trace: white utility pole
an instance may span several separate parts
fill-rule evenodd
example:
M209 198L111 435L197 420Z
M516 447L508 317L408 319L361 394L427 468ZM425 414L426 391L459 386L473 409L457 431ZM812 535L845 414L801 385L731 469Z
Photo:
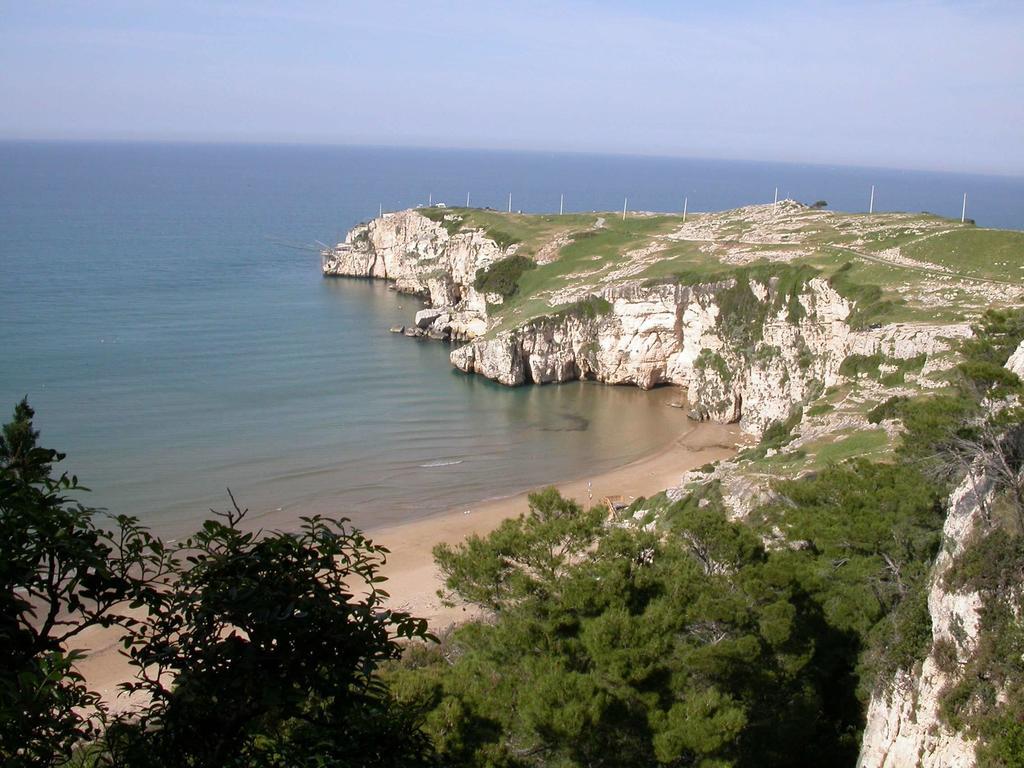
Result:
M967 192L963 194L963 203L961 221L962 225L964 222L965 224L966 214Z
M470 194L471 193L467 192L466 201L466 207L469 208L470 206Z
M683 223L685 223L686 219L688 202L688 198L684 197L683 219Z
M432 205L432 193L429 193L428 196L428 207L431 207Z
M628 196L627 198L624 198L624 201L623 212L622 216L623 222L626 218L626 212L628 200Z
M382 208L382 204L383 203L379 204L379 217L382 217L382 212L383 214Z
M560 195L560 205L559 216L563 215L564 209L564 193Z
M508 213L512 213L512 195L513 194L509 193L508 202Z
M774 214L777 208L778 198L778 186L777 188L776 186L775 191L773 206L773 214Z
M869 207L869 214L873 214L873 210L875 191L875 186L872 184L871 189Z

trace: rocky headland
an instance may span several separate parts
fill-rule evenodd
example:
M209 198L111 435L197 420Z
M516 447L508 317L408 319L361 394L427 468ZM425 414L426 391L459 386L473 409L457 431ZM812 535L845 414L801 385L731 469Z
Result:
M950 341L969 334L969 324L962 319L936 323L929 312L915 318L909 301L896 302L864 290L850 264L873 267L889 258L893 279L911 276L904 289L924 298L944 285L957 290L964 277L926 273L936 265L922 262L921 271L896 260L900 248L878 249L887 239L904 240L920 231L930 239L943 232L941 220L889 216L861 217L861 233L842 232L832 243L825 228L841 232L839 217L786 201L776 206L760 206L696 218L639 215L621 222L609 217L568 216L562 232L555 217L503 216L488 212L431 208L393 212L352 229L344 242L323 253L323 274L392 280L397 290L422 296L426 304L403 330L409 335L452 340L452 365L510 386L587 379L646 388L671 384L685 389L694 418L739 423L753 435L847 379L842 364L853 356L876 359L896 369L913 360L926 375L939 368ZM532 285L504 292L490 291L481 276L512 259L540 259L544 262L524 273ZM1021 287L979 280L980 298L1021 296ZM564 250L594 248L593 258L575 256L565 267L552 243ZM494 227L515 224L525 233L516 238ZM747 228L730 231L727 224L739 221Z
M801 477L848 459L888 460L902 430L893 404L949 387L960 347L984 309L1021 305L1024 234L979 228L927 214L844 215L787 201L717 213L682 216L638 213L524 216L442 206L389 213L353 229L343 243L322 252L324 275L389 279L398 291L421 296L425 306L394 332L451 342L451 365L509 386L588 380L646 388L679 386L694 419L736 424L761 442L737 455L686 473L664 494L663 505L717 487L732 518L741 519L776 496L775 479ZM942 702L976 661L984 638L982 593L949 580L951 567L988 524L997 483L987 469L971 468L947 500L942 546L928 576L927 609L931 630L930 650L913 665L878 683L867 705L859 762L863 766L975 766L975 738L941 715ZM1024 377L1024 342L1006 365ZM658 507L653 503L629 513L646 524Z

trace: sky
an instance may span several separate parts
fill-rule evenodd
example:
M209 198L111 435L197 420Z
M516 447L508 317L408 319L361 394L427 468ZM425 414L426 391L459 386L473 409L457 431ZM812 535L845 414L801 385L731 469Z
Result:
M0 139L148 140L316 143L524 149L784 161L1024 175L1024 1L864 0L860 2L713 0L699 2L574 0L385 2L161 0L0 0Z

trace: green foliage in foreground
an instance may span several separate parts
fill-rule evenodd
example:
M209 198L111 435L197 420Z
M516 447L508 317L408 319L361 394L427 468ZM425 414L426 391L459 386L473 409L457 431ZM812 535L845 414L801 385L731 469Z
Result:
M955 562L946 576L946 587L951 590L979 591L983 598L983 606L980 612L980 638L974 649L953 649L951 669L955 682L942 693L941 713L949 725L981 739L978 754L979 767L988 768L1005 768L1009 766L1024 766L1024 659L1024 625L1020 620L1024 607L1021 584L1024 579L1024 536L1001 525L997 525L980 534ZM966 657L966 663L957 662L957 657Z
M429 750L409 713L394 705L375 673L380 664L401 655L396 638L426 638L426 622L385 608L377 574L386 551L340 521L305 517L299 533L262 536L239 528L245 514L236 508L219 520L207 520L201 531L175 549L174 578L149 607L150 615L126 639L135 667L146 672L128 689L143 691L152 703L137 721L119 723L107 731L116 766L200 766L325 765L400 766L425 764Z
M790 541L806 542L805 546L778 555L803 573L802 580L821 605L830 625L853 633L871 649L860 661L860 694L865 698L878 682L889 683L896 669L907 669L927 652L930 636L927 610L920 611L929 569L938 550L944 514L941 497L934 484L906 466L858 461L839 467L833 467L812 478L779 483L778 488L784 500L761 511L766 523L779 526Z
M975 644L965 644L963 626L943 627L954 640L941 639L933 649L951 682L940 695L940 714L947 725L979 740L975 755L981 768L1024 766L1024 628L1024 602L1020 589L1024 576L1024 408L1020 406L1024 384L1003 366L1024 337L1024 310L986 312L975 329L975 336L963 344L957 391L935 397L891 401L880 406L886 415L896 413L909 431L900 452L904 459L945 482L965 478L975 487L992 489L992 500L983 503L983 519L946 574L944 588L956 592L977 592L981 598L979 633Z
M742 766L853 764L863 712L856 688L868 689L879 649L896 648L893 666L912 660L920 652L920 628L894 617L904 597L916 589L937 547L941 513L930 485L908 469L867 464L830 468L813 480L786 485L787 503L765 511L766 523L787 510L787 525L803 546L766 551L755 528L730 520L714 485L660 511L665 530L654 532L627 525L607 528L602 510L585 511L552 489L530 496L531 512L459 547L439 547L436 554L450 592L490 610L495 619L458 627L437 650L423 650L390 669L387 677L398 699L424 710L426 729L448 765L545 766L663 765Z
M81 634L90 628L132 625L125 611L129 602L144 600L153 595L154 578L161 573L162 547L130 518L110 519L111 531L97 527L94 513L67 496L81 490L76 477L53 474L52 465L64 459L63 454L38 446L32 409L24 399L15 409L13 420L4 426L0 444L0 646L4 657L0 667L0 763L10 767L48 765L67 757L78 741L98 736L103 712L98 696L89 690L75 666L82 655L72 647Z
M84 764L129 768L255 766L434 766L432 750L411 712L396 704L377 673L378 666L401 655L400 639L430 639L424 621L384 608L378 571L387 552L338 519L308 518L297 533L249 532L240 527L245 513L237 508L222 517L206 521L198 533L178 546L168 547L129 518L113 518L107 531L95 525L96 513L65 496L80 489L74 477L53 476L51 466L64 456L37 446L31 408L22 401L0 439L0 642L6 656L0 668L0 760L6 767L64 765L72 758ZM75 642L87 628L119 626L138 679L125 688L143 693L146 704L132 717L112 718L76 670Z
M981 598L979 635L972 647L963 645L958 627L949 627L953 640L942 655L953 682L941 694L940 713L948 725L979 739L976 754L980 768L1019 768L1024 765L1024 620L1024 591L1024 469L1024 382L1002 366L1024 337L1024 310L987 312L975 330L975 337L964 344L965 361L960 365L966 395L978 402L1001 403L997 408L958 424L948 452L965 464L965 452L971 459L965 472L979 483L990 483L994 497L984 506L985 518L945 575L945 587L950 591L977 592Z

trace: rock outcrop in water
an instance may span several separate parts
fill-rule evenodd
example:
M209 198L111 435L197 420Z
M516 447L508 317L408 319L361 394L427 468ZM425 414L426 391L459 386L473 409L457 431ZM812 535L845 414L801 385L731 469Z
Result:
M424 296L431 307L416 314L415 325L429 336L467 342L451 352L452 365L465 372L478 374L509 386L587 379L648 388L669 383L685 388L694 418L740 423L746 431L758 434L770 423L786 419L792 408L842 380L841 365L850 355L879 355L896 361L934 355L947 349L947 338L970 333L966 325L891 324L862 329L849 321L855 306L820 277L792 286L770 277L740 285L735 278L686 285L623 279L578 302L526 320L510 328L499 329L488 307L501 301L500 295L485 295L473 288L477 272L515 252L515 244L505 249L479 229L450 233L444 224L413 210L387 214L352 230L343 243L323 253L323 274L393 279L398 290Z
M467 340L487 331L487 297L472 287L477 271L503 258L507 253L480 230L451 234L441 225L413 210L387 214L358 226L348 233L345 241L324 253L322 262L324 275L376 278L394 281L397 290L425 297L430 302L430 309L416 314L415 325L438 336Z

